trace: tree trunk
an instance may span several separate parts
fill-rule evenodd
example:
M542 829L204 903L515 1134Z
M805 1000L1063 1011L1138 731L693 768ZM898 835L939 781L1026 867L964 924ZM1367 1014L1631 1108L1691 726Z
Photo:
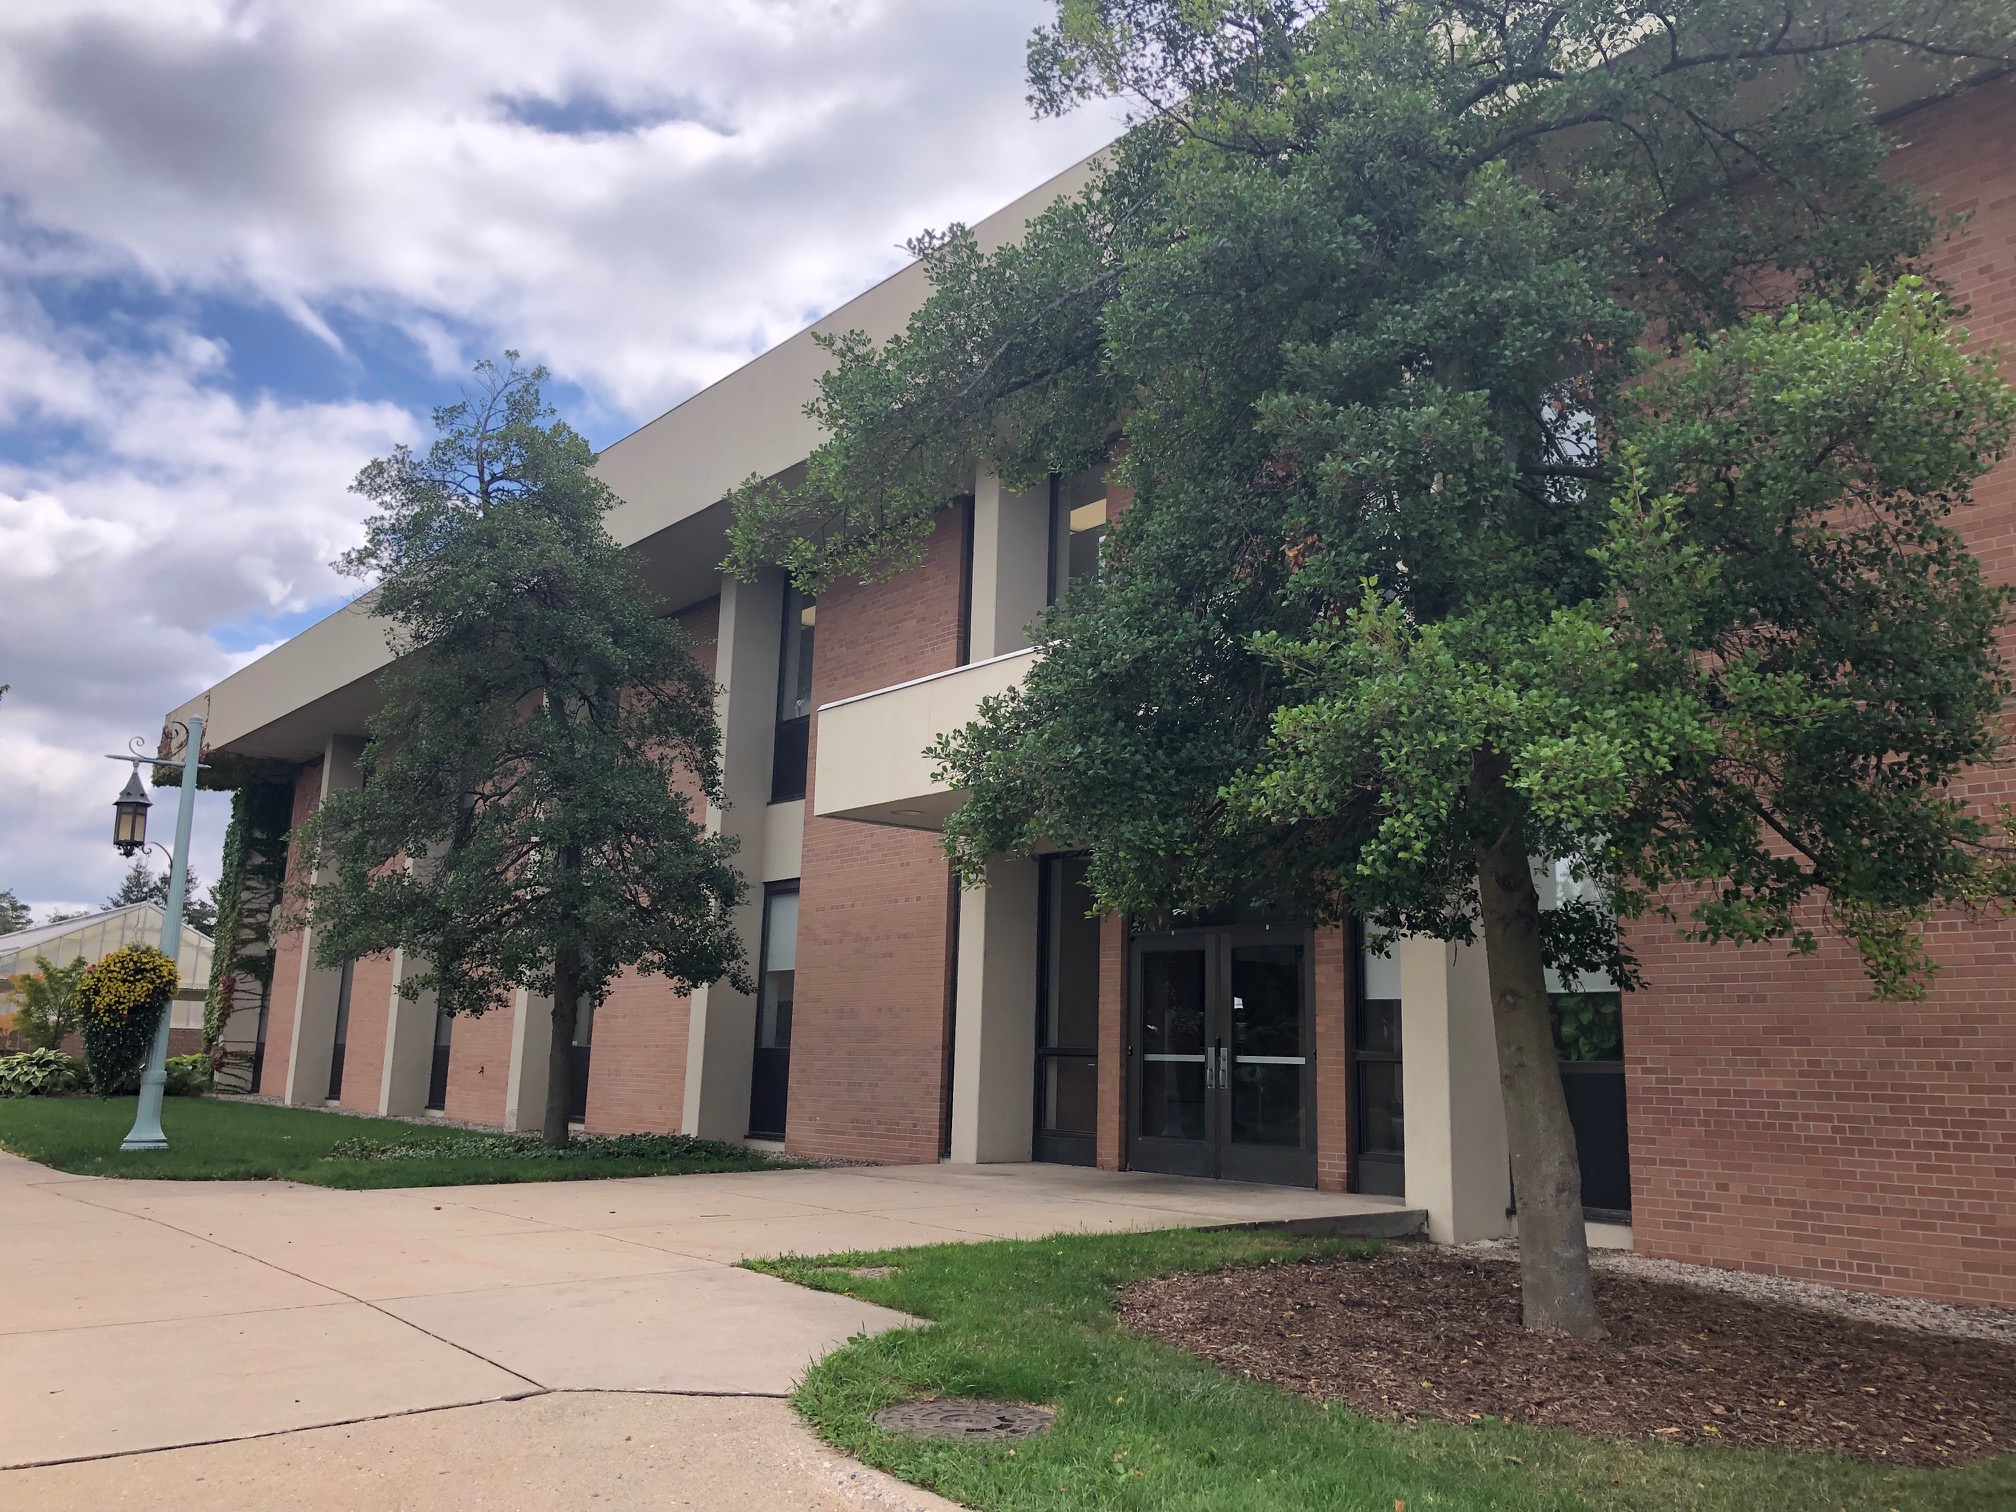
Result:
M1524 1326L1590 1340L1604 1335L1593 1295L1582 1207L1579 1161L1553 1042L1540 937L1539 900L1528 855L1514 827L1503 826L1492 841L1477 844L1476 858L1497 1052L1518 1220ZM1487 758L1477 762L1470 786L1480 814L1488 820L1506 798L1501 769Z
M569 1111L571 1088L573 1039L577 1023L580 993L581 967L579 951L571 948L558 951L554 963L554 984L547 1085L542 1134L545 1145L562 1149L570 1142Z

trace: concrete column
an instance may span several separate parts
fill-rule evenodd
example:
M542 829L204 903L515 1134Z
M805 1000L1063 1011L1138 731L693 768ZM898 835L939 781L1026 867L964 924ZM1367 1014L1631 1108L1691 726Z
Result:
M973 526L969 654L976 661L1029 647L1028 626L1047 605L1050 549L1050 515L1048 487L1022 494L1010 493L992 474L982 471L976 478Z
M1484 949L1480 945L1458 946L1425 937L1410 937L1397 944L1401 981L1406 1201L1427 1211L1430 1237L1443 1244L1504 1236L1508 1232L1509 1168Z
M950 1159L956 1162L1006 1162L1032 1159L1037 980L1038 868L1034 859L1002 858L989 862L986 885L963 893L959 913Z
M326 1101L331 1067L341 974L339 969L320 967L315 960L317 932L311 924L302 934L302 965L297 984L283 1099L291 1105L320 1106ZM356 788L362 784L356 764L365 743L361 736L333 735L326 740L318 803L335 791ZM325 867L312 878L318 885L331 879Z
M551 997L534 996L521 988L514 993L511 1063L508 1076L504 1127L513 1131L537 1131L543 1128L549 1075L552 1011Z
M772 825L768 804L776 713L784 581L781 573L766 572L754 585L722 580L716 653L717 717L722 734L726 808L710 807L707 818L709 832L730 834L740 840L739 867L751 884L749 902L737 912L736 925L753 968L760 945L766 836ZM681 1131L709 1139L740 1140L747 1134L755 1029L755 1000L720 981L701 988L692 996Z
M414 1116L424 1112L432 1064L437 1009L435 995L430 989L410 1000L398 992L398 985L423 972L426 963L399 950L393 956L393 987L388 1015L378 1111L389 1116Z

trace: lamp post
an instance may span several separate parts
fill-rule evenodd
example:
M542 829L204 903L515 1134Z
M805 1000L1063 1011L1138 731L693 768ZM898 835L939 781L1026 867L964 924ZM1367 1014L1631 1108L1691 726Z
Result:
M202 717L193 715L181 724L184 734L180 796L160 949L172 961L179 958L197 777L200 768ZM134 1125L121 1144L121 1151L166 1149L168 1144L161 1122L173 998L162 1006L143 1076ZM109 758L133 762L132 774L115 803L115 847L127 857L146 846L146 816L151 803L137 773L141 761L163 766L153 758L129 754Z

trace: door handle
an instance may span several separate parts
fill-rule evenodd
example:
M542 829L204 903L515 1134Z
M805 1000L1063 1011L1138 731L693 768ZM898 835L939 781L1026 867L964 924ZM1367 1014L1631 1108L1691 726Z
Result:
M1212 1073L1215 1069L1215 1086L1219 1089L1229 1089L1229 1061L1223 1038L1217 1040L1214 1047L1207 1051L1207 1085L1214 1083Z

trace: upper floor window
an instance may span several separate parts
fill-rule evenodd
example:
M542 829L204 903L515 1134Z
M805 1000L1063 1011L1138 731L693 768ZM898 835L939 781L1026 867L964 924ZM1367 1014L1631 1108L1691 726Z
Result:
M799 800L806 796L810 727L816 603L788 583L784 590L777 717L773 756L771 803Z
M1101 547L1109 527L1107 468L1101 466L1073 476L1053 479L1052 542L1049 601L1053 603L1062 598L1072 584L1098 578Z

